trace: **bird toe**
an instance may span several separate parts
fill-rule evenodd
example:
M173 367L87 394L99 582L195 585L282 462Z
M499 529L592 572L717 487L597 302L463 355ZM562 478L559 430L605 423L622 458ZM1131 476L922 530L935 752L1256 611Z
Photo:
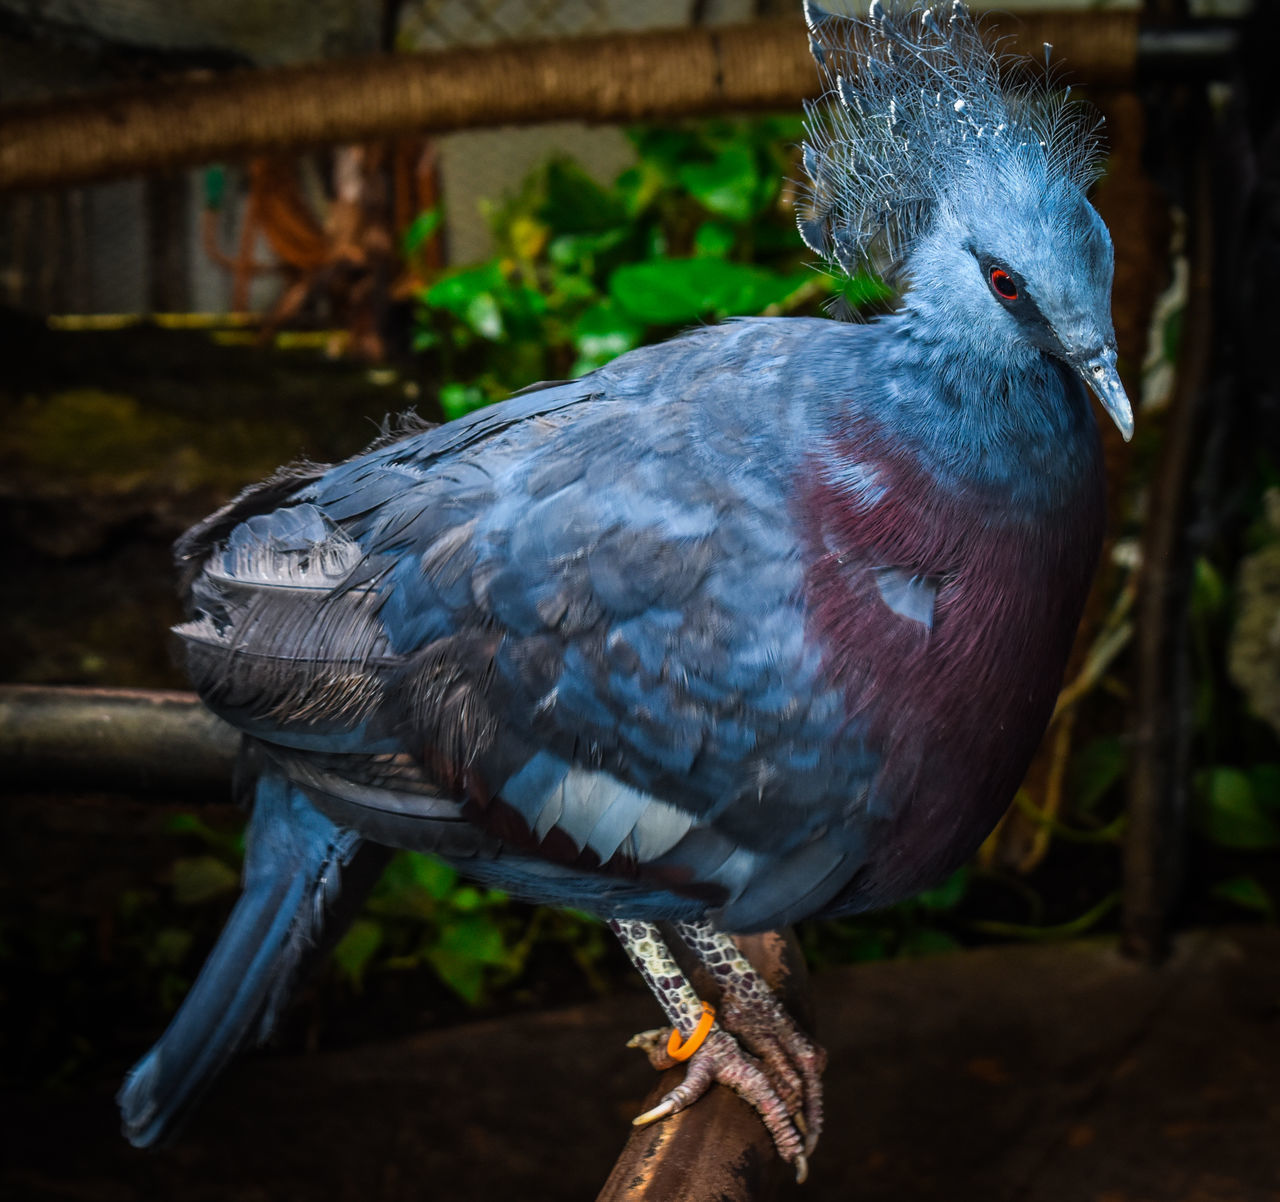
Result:
M730 1087L755 1109L771 1136L780 1157L794 1166L799 1181L807 1174L807 1156L816 1137L812 1129L812 1115L821 1113L820 1097L815 1101L806 1096L794 1073L789 1073L785 1079L775 1079L768 1063L748 1053L730 1032L717 1028L688 1060L685 1078L653 1107L633 1120L633 1125L644 1125L670 1116L690 1106L717 1083ZM647 1051L651 1045L645 1037L655 1033L646 1032L631 1042ZM657 1063L650 1052L651 1063Z
M756 1057L795 1117L796 1124L804 1137L805 1153L812 1155L823 1127L823 1102L822 1075L828 1059L825 1050L802 1031L782 1007L775 1003L766 1007L727 1005L720 1016L723 1026L749 1051Z

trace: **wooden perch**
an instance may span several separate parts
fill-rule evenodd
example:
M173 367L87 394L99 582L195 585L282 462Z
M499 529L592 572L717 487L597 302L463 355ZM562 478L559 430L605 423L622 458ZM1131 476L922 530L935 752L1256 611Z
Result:
M251 70L0 109L0 190L59 186L295 148L375 140L393 136L568 119L620 123L730 111L795 108L819 87L801 23L791 20L724 27L654 31L338 61L302 67ZM1129 81L1136 61L1138 31L1136 13L1089 12L1029 13L992 20L994 31L1009 38L1006 50L1039 58L1047 41L1075 78L1105 86Z
M727 1087L717 1086L690 1108L650 1126L635 1128L596 1202L767 1202L793 1171L777 1157L773 1142L751 1107ZM789 930L736 938L740 948L802 1026L813 1026L806 965L793 932ZM648 1110L683 1078L683 1066L661 1074L641 1108ZM707 971L698 966L690 975L700 996L714 1000L717 991ZM679 942L673 938L668 944L676 951ZM682 964L689 972L695 966Z

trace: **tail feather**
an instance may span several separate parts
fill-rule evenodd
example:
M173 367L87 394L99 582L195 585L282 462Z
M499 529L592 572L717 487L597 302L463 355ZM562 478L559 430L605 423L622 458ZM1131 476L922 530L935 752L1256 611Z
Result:
M266 1039L303 973L340 934L386 862L386 850L363 842L355 832L337 826L312 806L300 789L276 774L259 779L248 834L242 894L193 987L165 1033L128 1074L118 1095L124 1134L137 1147L166 1143L237 1052Z

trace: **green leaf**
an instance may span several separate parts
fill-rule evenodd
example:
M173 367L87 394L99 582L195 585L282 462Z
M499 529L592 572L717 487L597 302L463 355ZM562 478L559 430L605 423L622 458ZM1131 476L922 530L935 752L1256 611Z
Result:
M522 285L505 287L495 295L501 306L509 334L524 341L540 345L546 335L542 322L547 310L547 300L539 291Z
M164 927L157 931L145 953L146 962L152 967L180 965L185 959L193 941L192 932L184 928L172 927Z
M188 813L179 813L168 818L163 829L172 834L194 836L208 848L217 853L225 860L237 860L243 855L243 829L227 832L216 830L205 823L195 815Z
M383 940L383 932L379 923L366 919L358 919L352 923L347 932L334 948L332 956L341 974L357 989L361 988L364 973Z
M877 277L865 272L860 272L852 276L838 275L832 277L835 289L852 308L858 309L866 305L882 303L894 297L894 290Z
M501 929L490 917L482 914L471 914L449 924L443 930L438 946L447 951L483 964L500 965L506 963L507 953Z
M644 333L643 327L630 316L614 301L606 300L585 310L574 325L572 340L579 357L574 366L575 376L596 368L639 345Z
M1198 557L1195 563L1191 602L1191 612L1194 617L1202 620L1214 617L1223 610L1227 597L1227 588L1222 576L1214 565L1205 557Z
M453 892L458 883L458 873L452 866L436 858L421 853L403 853L408 858L412 871L412 878L415 884L422 888L435 900L443 900Z
M1275 906L1271 897L1258 881L1250 876L1239 876L1220 881L1212 887L1212 894L1242 908L1263 914L1274 919L1275 915Z
M602 294L588 274L580 274L572 270L556 270L551 273L550 294L547 299L548 308L555 317L563 317L576 310L599 302ZM544 329L539 341L545 340L547 334Z
M890 944L889 937L884 931L864 931L851 941L850 957L853 962L861 963L885 960L890 955Z
M472 885L462 885L456 889L449 900L454 909L461 912L471 912L479 909L483 906L484 900L482 893Z
M1088 814L1123 776L1128 766L1128 752L1120 737L1105 736L1093 740L1075 753L1070 766L1069 786L1076 810Z
M709 314L725 315L757 313L771 304L778 303L811 278L809 273L784 275L762 268L710 258L678 259L661 257L619 268L610 276L609 293L633 318L650 325L670 325L689 322Z
M627 129L627 136L635 146L642 165L661 174L668 183L676 181L681 165L698 157L704 153L703 144L697 132L687 127L644 126Z
M796 145L805 135L805 118L797 112L770 115L757 119L745 127L746 131L750 132L754 129L759 140L770 145L781 144L788 147Z
M900 951L904 956L927 956L956 950L960 946L957 940L943 931L929 928L922 928L909 931L902 940Z
M627 217L633 220L637 218L649 208L661 193L664 185L664 178L662 173L651 165L643 164L624 171L618 177L615 183L615 188L622 201Z
M172 867L173 900L180 905L195 905L235 891L239 888L239 874L222 860L211 855L176 859Z
M427 953L427 958L439 977L462 998L473 1005L479 1000L484 981L484 967L479 962L441 948L434 948Z
M677 179L707 210L737 222L747 222L760 206L761 178L755 156L746 145L731 143L723 148L711 163L686 163L676 169Z
M944 911L954 909L964 897L969 883L969 872L965 866L956 871L945 881L934 889L923 891L917 895L916 900L923 909L934 911Z
M439 402L447 420L452 420L480 408L489 403L489 399L479 386L460 383L450 383L442 386L439 393Z
M462 320L466 320L469 307L477 296L500 289L505 285L506 280L498 262L489 262L478 266L460 269L442 277L421 295L422 302L432 308L444 309Z
M698 228L694 236L694 253L699 257L725 258L734 248L737 236L732 226L723 221L704 221Z
M1202 831L1210 840L1221 846L1243 850L1256 850L1280 847L1280 819L1259 803L1252 781L1247 773L1233 767L1219 766L1200 774L1197 779L1198 791L1198 820Z
M467 1001L473 1003L477 1001L483 988L485 967L506 965L508 957L500 929L493 921L482 915L466 917L445 927L438 942L427 951L427 958L441 979Z
M556 158L547 163L545 181L545 200L538 210L538 217L557 233L599 232L620 224L625 218L623 206L612 193L604 188L575 162L565 158Z
M481 292L472 297L465 310L465 320L474 331L490 341L497 341L505 335L505 329L502 313L494 294L487 292Z
M405 231L403 237L403 251L408 256L413 255L434 234L441 224L442 216L438 209L432 208L419 213L413 220Z
M1249 770L1250 782L1254 792L1255 799L1260 806L1269 810L1280 810L1280 764L1270 764L1265 763L1253 765Z
M596 257L616 249L631 233L625 226L596 233L564 234L553 239L548 245L547 256L551 263L562 268L577 267L587 270Z

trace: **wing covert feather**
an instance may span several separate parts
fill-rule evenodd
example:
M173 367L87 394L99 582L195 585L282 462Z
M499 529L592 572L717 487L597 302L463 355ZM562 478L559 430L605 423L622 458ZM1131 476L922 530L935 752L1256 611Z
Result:
M855 869L860 848L826 833L865 798L876 758L850 731L843 698L823 679L820 653L805 640L803 541L788 516L789 475L799 469L804 431L779 418L769 456L743 463L746 417L732 396L715 403L678 396L637 405L629 377L604 374L516 398L479 416L391 443L303 482L284 507L246 516L208 556L191 594L195 617L181 629L194 680L214 708L288 758L325 753L347 766L296 771L301 783L353 813L368 801L367 756L409 756L433 791L489 836L471 845L471 872L503 879L497 861L543 860L564 870L521 864L517 891L576 904L643 906L680 914L691 896L750 926L793 912L792 900L835 891ZM422 803L421 831L409 832L417 782L377 825L404 844L431 846L441 802ZM616 877L613 894L586 875ZM829 754L843 730L844 754Z

